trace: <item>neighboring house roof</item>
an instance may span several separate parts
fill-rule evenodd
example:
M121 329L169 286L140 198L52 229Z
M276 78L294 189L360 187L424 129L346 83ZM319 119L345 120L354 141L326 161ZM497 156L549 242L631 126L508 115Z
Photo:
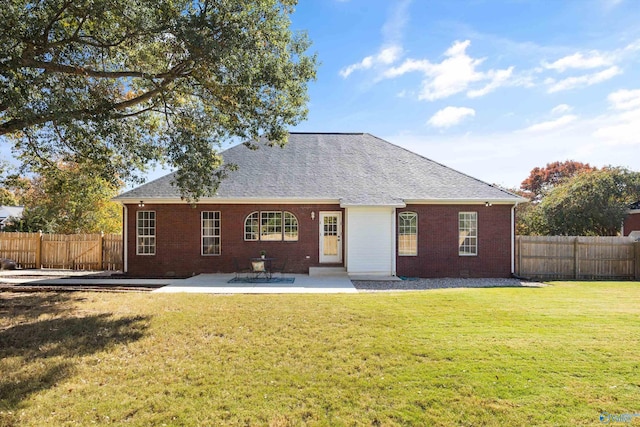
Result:
M258 150L251 150L241 144L222 152L224 162L239 166L220 185L215 197L200 199L204 202L220 200L262 201L267 200L306 200L339 201L342 206L372 205L389 206L400 206L413 201L454 202L469 201L499 203L514 203L524 200L518 196L459 172L367 133L290 133L288 144L284 148L267 146L262 140ZM114 199L122 202L143 200L147 201L180 199L179 189L172 185L173 173L124 193Z
M21 218L24 210L24 206L0 206L0 224L5 225L8 219L13 217L17 219Z

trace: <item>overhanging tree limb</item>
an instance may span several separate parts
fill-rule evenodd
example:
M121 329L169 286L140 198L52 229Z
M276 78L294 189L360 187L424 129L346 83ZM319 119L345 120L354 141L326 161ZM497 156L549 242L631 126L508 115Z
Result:
M135 172L151 162L165 162L179 170L191 170L177 180L186 198L197 198L214 190L222 174L215 172L221 161L217 146L229 139L255 140L263 136L278 144L285 143L288 130L306 117L307 83L315 78L316 56L305 54L310 44L305 35L291 33L289 16L296 0L245 0L241 6L237 0L139 0L45 1L7 0L0 11L0 137L0 141L13 141L15 151L28 163L38 163L38 159L30 159L29 144L38 144L41 157L54 159L71 158L92 160L95 172L111 179L115 176L135 178Z

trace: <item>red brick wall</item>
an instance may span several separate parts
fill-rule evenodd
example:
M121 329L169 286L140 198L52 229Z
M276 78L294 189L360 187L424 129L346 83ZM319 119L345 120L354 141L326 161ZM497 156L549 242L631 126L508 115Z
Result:
M627 215L624 221L623 230L624 228L624 235L627 236L633 231L640 231L640 211L639 213L635 213Z
M337 205L262 205L259 210L268 211L289 211L296 215L299 223L299 240L294 242L280 241L244 241L244 223L246 216L257 209L251 205L227 205L199 204L194 207L188 204L147 204L143 207L128 204L128 247L128 273L134 276L159 277L168 276L184 277L202 273L229 273L235 271L234 257L243 266L248 267L251 258L259 256L261 250L266 250L268 256L276 258L275 264L281 264L286 259L288 272L307 273L310 266L319 266L318 256L319 234L318 211L344 211ZM221 256L201 256L201 211L221 211ZM152 210L156 212L156 255L136 255L136 214L137 210ZM315 212L315 219L311 219L311 211Z
M509 277L511 273L511 206L505 205L495 205L488 207L481 205L413 205L397 211L409 211L418 213L418 256L396 256L397 264L397 275L402 276L430 278L437 277ZM478 256L459 256L458 251L458 212L478 212Z
M276 265L287 259L287 272L307 273L310 266L318 266L319 211L345 211L337 205L262 205L259 210L288 211L294 213L299 221L299 240L295 242L278 242L244 241L244 221L247 215L257 210L251 205L226 205L200 204L193 207L188 204L149 204L141 208L134 204L128 206L127 231L128 273L134 276L157 277L169 276L184 277L202 273L235 272L234 257L243 265L248 266L250 258L259 256L260 250L266 250L268 255L276 258ZM397 256L397 274L401 276L420 277L509 277L511 269L511 206L495 205L489 208L482 205L412 205L397 212L410 211L418 213L418 257ZM201 211L221 211L221 256L201 256ZM136 255L136 214L137 210L154 210L156 214L156 254L151 256L145 255ZM478 212L478 256L458 256L458 214L461 210ZM311 211L315 212L315 219L311 219Z

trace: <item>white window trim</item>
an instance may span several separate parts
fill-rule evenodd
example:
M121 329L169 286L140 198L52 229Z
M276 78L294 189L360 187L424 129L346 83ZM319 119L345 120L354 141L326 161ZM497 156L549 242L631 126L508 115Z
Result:
M282 211L282 220L283 242L294 242L299 240L299 227L300 229L299 221L294 213L289 211ZM287 229L286 218L287 214L291 216L295 221L296 229L296 233L295 238L287 238Z
M253 211L246 216L244 222L243 231L244 241L249 241L253 242L256 241L260 241L260 211ZM247 236L247 222L252 215L257 214L258 228L256 234L257 237L254 239L248 239Z
M202 256L220 256L222 251L221 228L221 211L201 211L200 219L201 237L200 243L201 253ZM218 227L217 227L218 234L204 236L204 213L217 213L218 215ZM208 253L204 253L204 237L209 237L218 238L218 244L219 252L212 254ZM214 232L216 228L214 225Z
M266 211L260 211L259 220L259 240L266 242L279 242L283 241L284 237L284 230L283 211L264 210ZM271 214L279 214L280 222L279 229L280 227L280 239L263 239L263 215L265 215L268 223L270 213ZM278 234L272 233L276 236Z
M398 256L407 257L413 257L418 256L418 213L411 211L407 211L405 212L400 212L398 215ZM416 242L415 253L400 253L400 246L399 242L400 236L400 228L402 225L401 219L403 215L407 215L412 214L415 218L416 223L415 230L416 228L415 236Z
M152 210L140 210L136 212L136 255L145 256L156 256L157 243L156 239L157 229L157 222L156 211ZM139 215L143 213L153 213L153 235L150 234L146 235L140 235L140 228L139 223L140 219ZM146 238L153 237L153 253L144 252L140 252L140 246L139 242L141 237Z
M478 256L479 250L479 230L478 211L462 211L458 213L458 255L462 257L471 257ZM461 249L462 243L465 241L460 242L461 235L460 222L460 217L464 214L473 214L475 217L475 228L476 232L475 239L475 253L462 252Z
M245 217L243 225L243 233L244 241L251 242L263 241L264 242L295 242L299 241L300 229L300 222L297 217L293 212L281 210L282 211L274 210L266 210L264 211L254 211L250 213ZM262 213L280 213L281 217L281 239L277 240L263 240L262 237L263 228L262 223ZM290 239L286 238L286 233L285 218L286 214L290 214L295 220L297 228L297 235L295 239ZM256 239L247 239L247 222L252 215L257 214L258 225L258 229L256 233L257 237Z

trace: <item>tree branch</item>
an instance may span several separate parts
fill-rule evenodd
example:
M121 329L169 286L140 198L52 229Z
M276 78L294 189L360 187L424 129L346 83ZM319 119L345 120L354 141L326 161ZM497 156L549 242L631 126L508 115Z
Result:
M157 95L163 92L165 88L173 82L175 78L170 79L166 79L154 89L144 93L132 99L104 106L98 106L92 109L88 109L76 110L63 113L65 120L76 119L85 119L105 114L114 118L122 118L121 114L114 114L115 111L121 111L151 99ZM26 128L42 124L53 120L57 117L61 115L61 113L56 114L49 114L38 117L8 120L0 125L0 136L10 133L22 130Z
M19 65L25 67L43 69L49 72L77 75L99 78L121 78L134 77L150 79L165 79L180 76L178 75L186 76L190 71L184 72L184 68L181 63L167 72L154 74L138 71L100 71L89 68L71 65L62 64L51 62L40 61L30 58L21 58Z
M69 0L64 2L60 9L55 13L55 15L45 28L42 35L43 45L48 45L49 41L49 34L55 23L59 20L63 13L73 2L72 0Z

